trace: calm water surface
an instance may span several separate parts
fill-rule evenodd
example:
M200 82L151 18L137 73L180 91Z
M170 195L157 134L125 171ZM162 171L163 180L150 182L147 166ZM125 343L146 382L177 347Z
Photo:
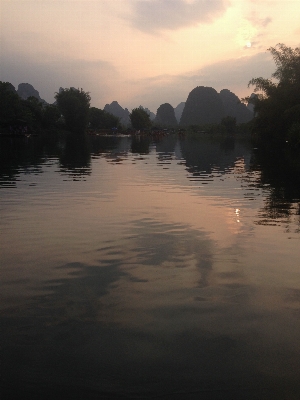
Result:
M156 142L128 137L84 138L78 140L64 138L1 140L0 202L1 254L1 386L4 398L71 399L300 399L300 253L299 186L261 163L254 148L246 141L216 141L204 136L199 139L181 139L174 135Z

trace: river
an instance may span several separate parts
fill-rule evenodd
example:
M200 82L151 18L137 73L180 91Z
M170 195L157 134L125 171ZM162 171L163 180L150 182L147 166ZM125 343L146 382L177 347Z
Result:
M300 187L264 166L255 149L247 140L215 139L207 136L179 138L176 134L159 139L120 137L59 137L16 139L1 138L0 184L1 270L1 386L5 399L95 399L260 399L299 399L300 393Z

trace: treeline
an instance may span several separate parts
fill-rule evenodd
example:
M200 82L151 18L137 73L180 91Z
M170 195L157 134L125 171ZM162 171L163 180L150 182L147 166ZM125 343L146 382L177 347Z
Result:
M277 68L270 79L260 77L251 79L248 86L254 85L256 95L243 99L246 103L253 103L255 115L251 122L244 124L237 124L234 117L228 116L222 119L221 124L192 125L188 127L185 123L185 128L194 132L221 133L252 132L253 139L265 147L282 147L288 145L293 148L300 149L300 49L288 47L283 44L269 48ZM122 128L119 118L103 110L90 106L91 98L88 92L76 88L62 89L55 95L55 103L50 105L42 102L32 96L25 100L20 97L9 82L0 82L0 131L12 132L16 130L35 132L47 129L60 128L75 132L84 132L89 128L93 130L117 128ZM141 106L133 109L129 116L132 128L138 130L148 129L155 126L159 128L167 126L159 125L160 121L158 117L152 122L150 116ZM174 115L174 109L170 106L172 112Z
M120 127L119 118L103 110L94 107L90 107L90 97L89 93L82 90L73 88L67 89L61 89L55 94L55 104L48 104L44 102L40 102L36 97L31 96L24 100L17 93L10 82L0 82L0 126L1 132L18 133L26 133L39 132L50 129L64 129L73 132L85 132L88 126L92 129L109 129L115 127Z
M119 118L112 114L104 110L94 107L90 107L91 98L89 93L81 89L71 88L61 88L55 95L55 103L50 105L44 102L39 101L36 97L30 96L25 100L20 97L11 83L0 81L0 126L1 132L18 133L26 133L39 132L50 129L63 129L75 133L84 133L88 129L93 130L114 129L126 129L121 124ZM139 130L151 127L150 115L141 106L132 110L131 114L129 115L132 128Z
M272 75L275 80L260 77L254 78L250 81L248 86L254 85L257 96L243 100L253 102L254 106L255 116L253 122L253 137L256 142L265 147L281 147L287 144L294 149L300 149L300 48L294 49L283 44L279 44L268 49L272 55L277 68Z
M115 128L120 129L128 128L121 125L119 118L109 112L94 107L90 107L91 98L89 93L79 89L71 88L61 89L55 95L55 103L50 105L45 102L41 102L35 96L30 96L25 100L21 98L9 82L0 82L0 124L1 132L20 133L29 133L52 129L64 129L71 132L84 133L87 129L94 130L102 130ZM212 134L217 133L227 133L232 134L238 132L248 132L251 124L237 124L234 117L228 116L223 118L220 124L215 124L195 125L185 126L186 130L194 132L203 132ZM129 115L131 128L140 131L149 129L176 128L180 129L174 116L174 124L162 124L158 118L151 122L150 115L142 106L133 109Z

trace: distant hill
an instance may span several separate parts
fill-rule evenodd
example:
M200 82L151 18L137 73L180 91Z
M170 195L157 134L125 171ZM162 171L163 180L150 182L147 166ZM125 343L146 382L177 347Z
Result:
M180 115L180 111L184 106L180 120L180 125L193 125L191 124L202 125L212 123L220 123L223 117L230 116L236 118L237 123L246 123L253 119L253 106L250 104L247 106L241 102L239 98L234 93L227 89L222 89L219 94L215 89L210 87L198 86L192 90L188 96L186 103L180 103L175 110L175 114Z
M198 125L214 123L220 123L222 118L224 115L224 109L222 101L217 91L210 87L198 86L192 90L189 94L184 108L182 114L180 121L180 125L185 126L194 124Z
M219 94L214 88L210 87L198 86L192 90L189 94L186 102L181 102L174 108L168 103L163 104L157 109L157 116L147 108L140 105L139 107L146 111L150 116L150 120L157 124L168 126L175 126L178 122L181 125L190 125L195 124L199 125L211 123L220 123L222 118L227 116L231 116L236 118L237 123L242 123L250 121L254 115L254 106L250 103L247 105L243 104L238 97L234 93L227 89L222 89ZM104 110L119 118L121 123L125 126L130 126L129 109L121 107L117 101L114 101L110 104L106 104ZM11 85L11 90L16 92L21 98L26 100L28 97L33 96L43 103L48 104L45 100L41 98L38 91L29 83L19 83L17 91L13 85ZM250 97L252 98L257 95L252 93ZM59 91L63 90L60 87Z
M241 103L240 99L234 93L227 89L224 89L220 91L219 95L222 101L224 109L224 116L228 116L235 117L237 123L245 123L250 121L253 117L253 113L250 109L249 110L245 104Z
M40 97L39 93L31 84L27 83L20 83L18 86L17 92L20 97L25 100L29 97L32 96L38 99L40 103L48 104L45 100Z
M110 113L116 116L120 119L120 123L126 126L128 126L130 123L129 112L127 108L123 109L118 103L117 101L114 101L110 104L106 104L104 108L105 111Z
M177 121L175 115L174 109L169 103L165 103L161 105L160 106L157 110L156 118L154 120L154 124L167 127L173 127L177 126Z
M174 108L175 116L178 123L180 122L181 117L183 110L185 106L185 102L182 102L178 104L177 107Z

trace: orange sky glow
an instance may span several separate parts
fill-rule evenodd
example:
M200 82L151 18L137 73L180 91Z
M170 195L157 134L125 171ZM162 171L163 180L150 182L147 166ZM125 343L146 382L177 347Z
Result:
M2 0L0 5L1 19L1 63L0 80L10 82L16 87L23 82L31 83L39 92L41 97L50 103L54 101L54 93L61 87L80 87L90 92L93 106L103 108L105 104L117 100L121 106L130 109L142 105L155 113L160 104L167 102L176 107L181 101L185 101L190 91L197 86L212 86L218 91L226 87L242 98L253 91L247 86L250 79L257 76L270 77L275 67L267 49L280 42L292 47L299 46L300 18L299 0L143 0L64 0L60 1L46 0Z

